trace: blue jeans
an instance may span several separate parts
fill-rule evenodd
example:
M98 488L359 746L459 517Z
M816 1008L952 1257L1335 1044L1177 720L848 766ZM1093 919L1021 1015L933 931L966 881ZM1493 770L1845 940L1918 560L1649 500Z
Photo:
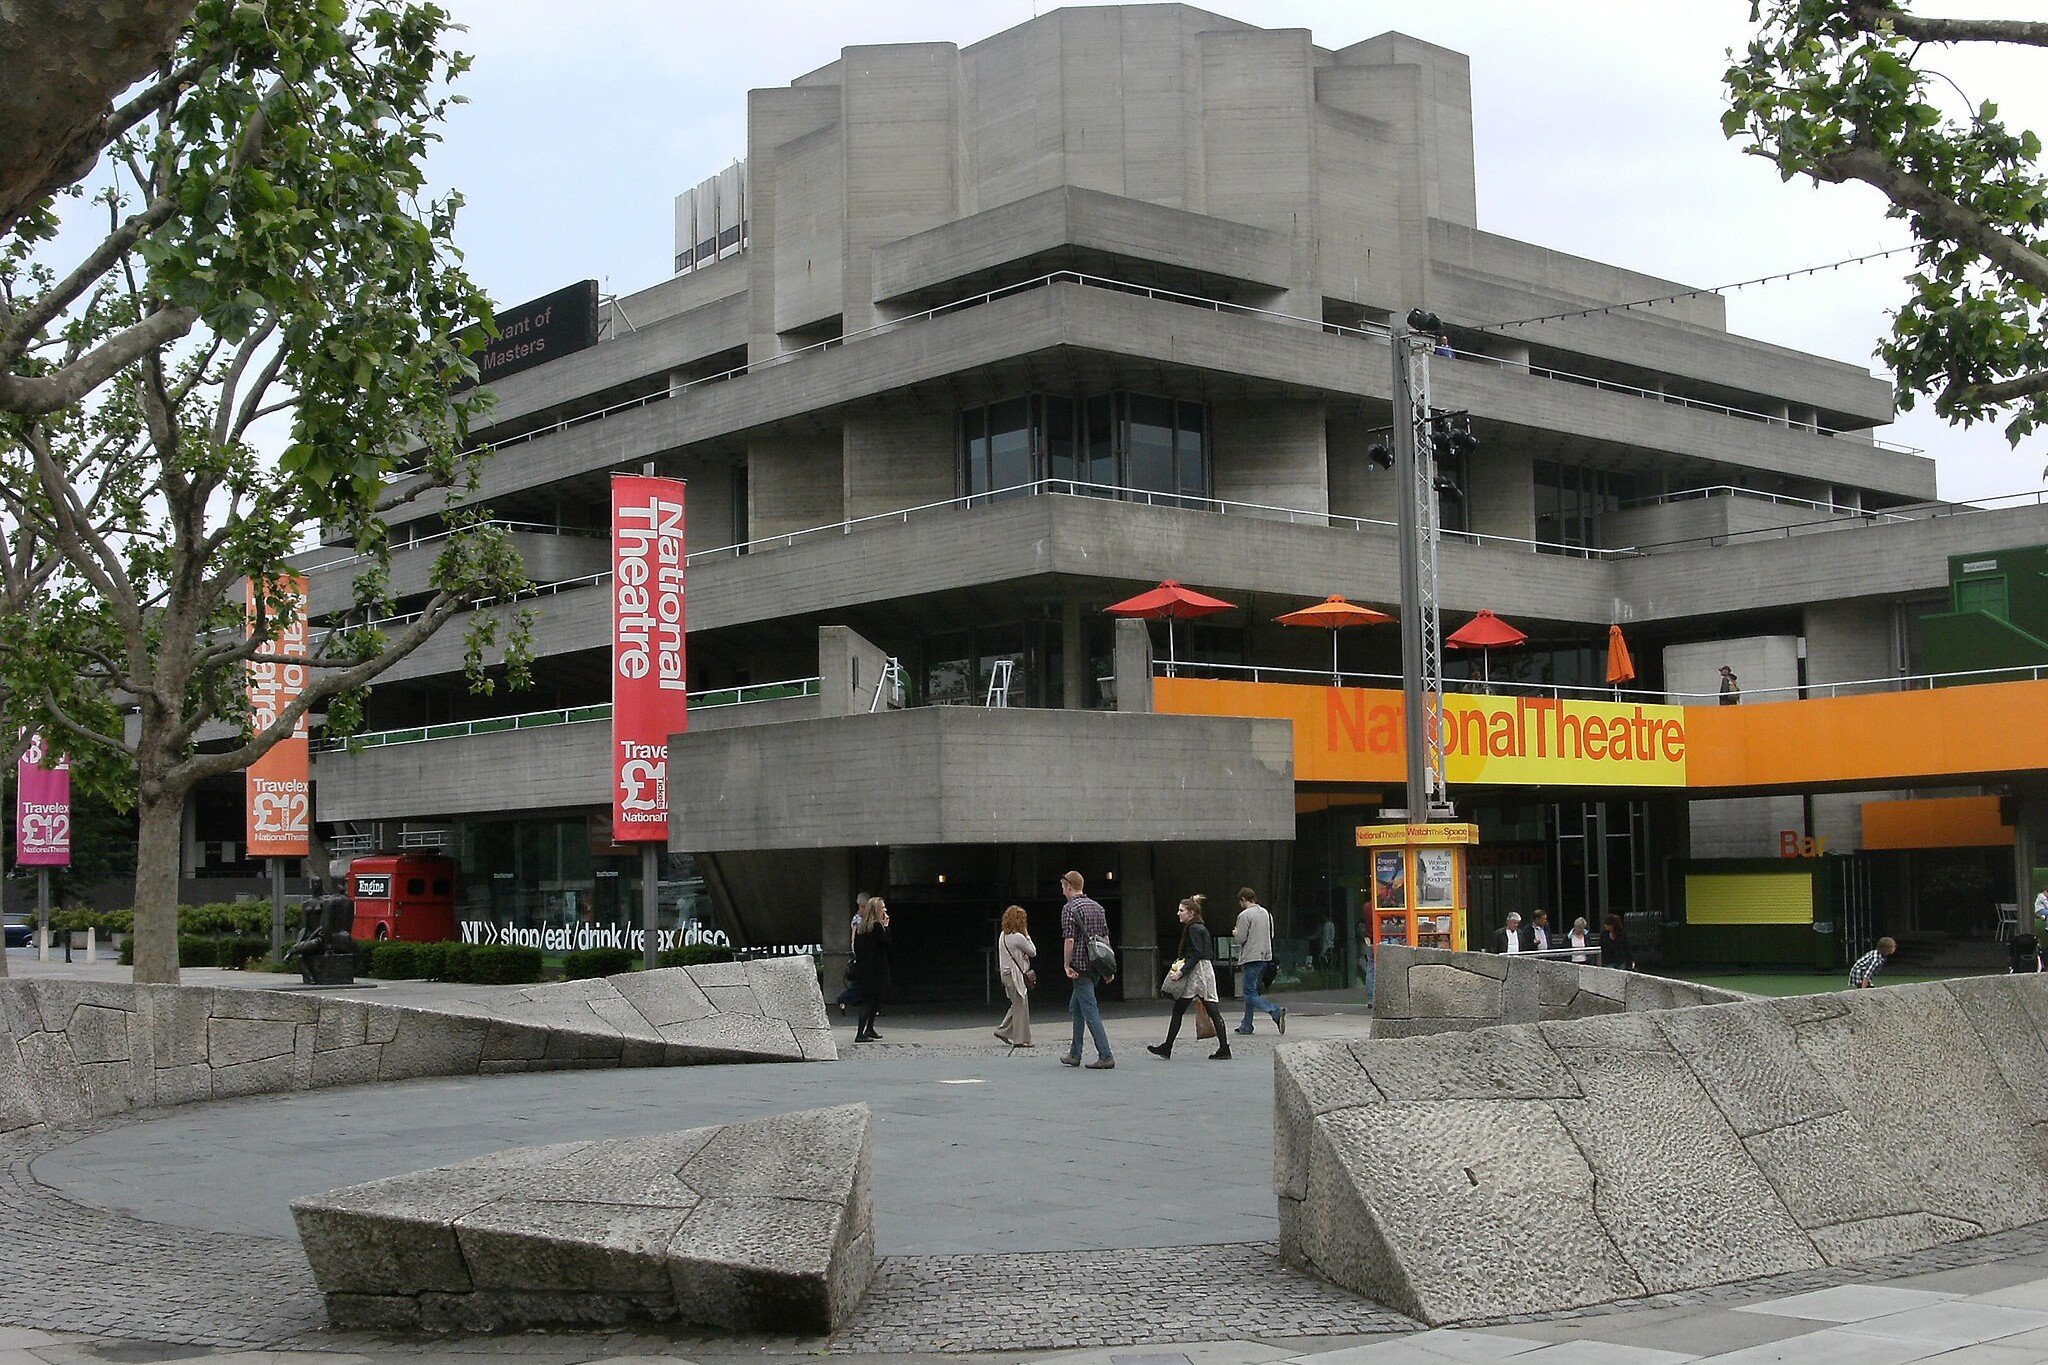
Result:
M1069 1013L1072 1020L1072 1041L1069 1054L1077 1058L1082 1056L1084 1024L1092 1037L1098 1056L1107 1059L1113 1056L1105 1030L1096 992L1097 983L1093 975L1085 974L1070 983Z
M1262 990L1271 980L1275 970L1273 961L1246 963L1241 969L1242 989L1245 1005L1242 1027L1247 1031L1251 1029L1255 1012L1266 1013L1277 1021L1281 1010L1262 995Z

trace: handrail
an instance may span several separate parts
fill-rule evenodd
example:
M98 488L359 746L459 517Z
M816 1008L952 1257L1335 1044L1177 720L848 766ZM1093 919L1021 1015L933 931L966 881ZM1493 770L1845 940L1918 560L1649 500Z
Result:
M2048 680L2048 665L2030 665L1771 687L1742 687L1740 702L1804 700L1922 690L1974 680L1983 683ZM1680 705L1706 705L1720 702L1719 689L1699 692L1524 682L1500 679L1446 678L1446 691L1455 695L1527 696ZM1154 677L1195 674L1243 674L1251 681L1304 679L1319 684L1334 677L1366 684L1383 683L1400 686L1400 675L1308 668L1177 660L1171 664L1154 660Z
M1383 341L1391 338L1391 329L1377 324L1349 325L1064 269L985 291L741 365L483 444L464 454L501 449L675 397L710 384L724 382L849 343L1040 288L1070 283L1310 328L1320 332ZM1451 354L1457 358L1490 362L1533 375L1764 422L1831 437L1846 436L1862 441L1856 433L1794 422L1788 417L1709 402L1452 347ZM1868 444L1907 455L1924 453L1921 449L1872 438ZM393 478L416 472L416 464L393 471Z
M610 720L613 711L610 702L591 705L402 728L318 741L312 747L317 751L331 751L348 748L381 747L502 732ZM818 695L821 680L817 676L703 691L689 695L689 706L697 710L762 703Z
M577 528L502 518L492 518L479 525L519 532L545 534L569 538L599 538L608 536L608 530L599 528ZM336 569L371 560L374 556L367 553L356 553L315 564L299 566L298 572L308 574ZM387 549L392 553L436 543L459 533L455 530L445 529L438 532L390 544Z
M1622 501L1619 510L1665 505L1720 497L1759 500L1775 505L1794 506L1868 520L1899 522L1916 519L1895 512L1840 505L1829 501L1810 499L1725 484L1706 486Z

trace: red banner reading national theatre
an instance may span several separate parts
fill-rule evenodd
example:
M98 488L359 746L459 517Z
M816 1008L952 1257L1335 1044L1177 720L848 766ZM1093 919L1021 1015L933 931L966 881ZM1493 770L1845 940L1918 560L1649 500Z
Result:
M613 839L620 843L668 841L666 773L669 737L686 729L684 483L650 476L615 475L612 480L613 606Z

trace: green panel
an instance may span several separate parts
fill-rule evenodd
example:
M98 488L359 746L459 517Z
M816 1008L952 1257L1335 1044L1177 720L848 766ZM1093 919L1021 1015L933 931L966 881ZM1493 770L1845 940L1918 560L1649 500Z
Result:
M2048 666L2048 643L2012 623L1982 612L1958 612L1925 616L1918 620L1920 670L1936 675L1991 669Z

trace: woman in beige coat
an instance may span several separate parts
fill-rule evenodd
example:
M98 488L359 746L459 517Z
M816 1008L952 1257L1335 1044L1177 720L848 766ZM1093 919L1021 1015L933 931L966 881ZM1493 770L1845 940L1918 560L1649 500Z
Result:
M1031 964L1036 955L1035 945L1028 935L1026 911L1014 904L1005 909L996 947L998 969L1010 1006L1001 1024L993 1033L996 1038L1015 1047L1031 1047L1029 991L1036 979Z

